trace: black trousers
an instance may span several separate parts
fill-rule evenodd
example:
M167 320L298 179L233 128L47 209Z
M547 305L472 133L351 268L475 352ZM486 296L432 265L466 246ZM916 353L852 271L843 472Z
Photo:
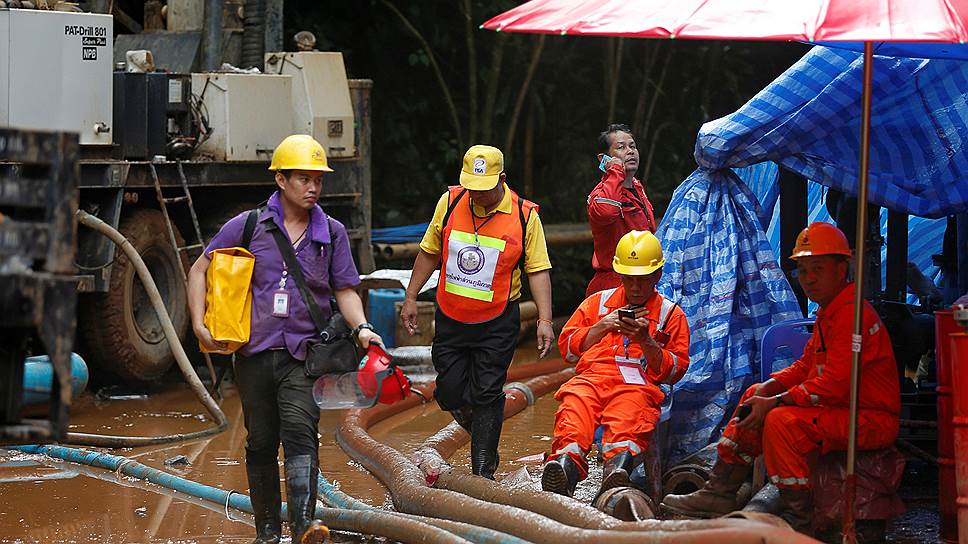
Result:
M467 324L451 319L438 309L435 318L435 333L432 350L432 360L437 373L435 397L440 407L446 411L456 410L464 406L486 406L504 398L503 388L520 332L520 315L518 302L510 302L501 315L488 322L473 324Z
M314 379L305 375L303 362L293 358L286 349L265 351L249 357L238 357L234 367L235 378L241 401L247 434L246 453L247 462L262 465L278 461L278 449L281 440L286 458L309 454L318 459L318 425L320 413L312 395Z

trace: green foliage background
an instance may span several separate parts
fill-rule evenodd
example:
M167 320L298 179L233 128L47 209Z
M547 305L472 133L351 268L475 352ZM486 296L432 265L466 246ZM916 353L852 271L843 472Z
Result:
M677 41L546 36L532 80L523 98L510 149L505 147L511 120L540 36L491 32L477 28L485 20L520 3L513 1L450 0L321 2L310 0L291 0L286 3L285 33L288 38L301 29L315 32L319 50L342 51L349 77L373 79L373 226L396 226L429 221L435 202L447 185L456 183L464 148L475 143L488 143L503 148L510 186L540 204L544 223L586 221L585 198L599 178L595 159L597 134L611 121L633 125L643 164L639 172L660 219L676 186L695 168L693 153L696 134L702 123L733 112L807 51L806 45L773 42ZM590 275L591 247L552 247L556 315L568 313L580 301ZM447 87L458 118L454 122L443 87ZM495 50L501 49L500 69L495 71ZM494 93L493 108L487 109L487 93ZM410 263L377 263L402 268ZM614 111L608 116L614 86Z

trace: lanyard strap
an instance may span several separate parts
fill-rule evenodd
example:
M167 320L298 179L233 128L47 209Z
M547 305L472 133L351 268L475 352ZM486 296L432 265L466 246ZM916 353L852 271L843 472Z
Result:
M472 208L471 212L472 224L474 229L475 239L475 243L479 243L478 236L479 230L485 226L490 220L494 218L497 212L495 212L490 215L478 226L476 220L476 215L474 214Z
M316 326L318 331L325 330L326 324L322 317L321 311L312 294L310 293L301 268L298 262L292 246L274 222L267 226L281 252L284 262L293 277L313 322Z

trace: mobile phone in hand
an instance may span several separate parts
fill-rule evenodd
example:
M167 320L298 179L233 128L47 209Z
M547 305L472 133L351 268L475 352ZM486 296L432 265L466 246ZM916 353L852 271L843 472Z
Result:
M736 416L740 422L746 419L751 413L752 409L752 405L740 405L737 410Z
M607 154L603 154L602 158L599 165L599 169L603 172L605 172L607 167L608 162L613 158Z
M635 315L635 310L622 308L618 310L618 314L620 319L626 319L630 321L634 322L636 318Z

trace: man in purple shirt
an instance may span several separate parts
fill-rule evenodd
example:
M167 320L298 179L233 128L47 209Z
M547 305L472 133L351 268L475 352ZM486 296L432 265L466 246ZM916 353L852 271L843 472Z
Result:
M303 371L308 339L319 334L270 230L279 229L292 245L309 289L326 320L331 316L330 297L334 296L339 308L363 348L381 340L366 321L361 300L354 288L360 283L344 225L326 215L317 204L324 172L330 172L322 145L308 135L295 135L287 137L274 151L271 166L279 190L269 198L266 208L260 212L247 249L256 257L251 284L252 302L250 342L239 350L234 370L247 430L246 467L257 533L256 544L278 543L281 535L279 474L277 456L280 439L285 453L286 484L290 529L294 543L324 542L326 531L314 518L317 494L319 409L312 396L313 379ZM248 211L228 221L194 264L189 275L189 304L194 332L205 349L224 352L227 344L214 340L204 324L206 297L206 275L211 250L241 246Z

